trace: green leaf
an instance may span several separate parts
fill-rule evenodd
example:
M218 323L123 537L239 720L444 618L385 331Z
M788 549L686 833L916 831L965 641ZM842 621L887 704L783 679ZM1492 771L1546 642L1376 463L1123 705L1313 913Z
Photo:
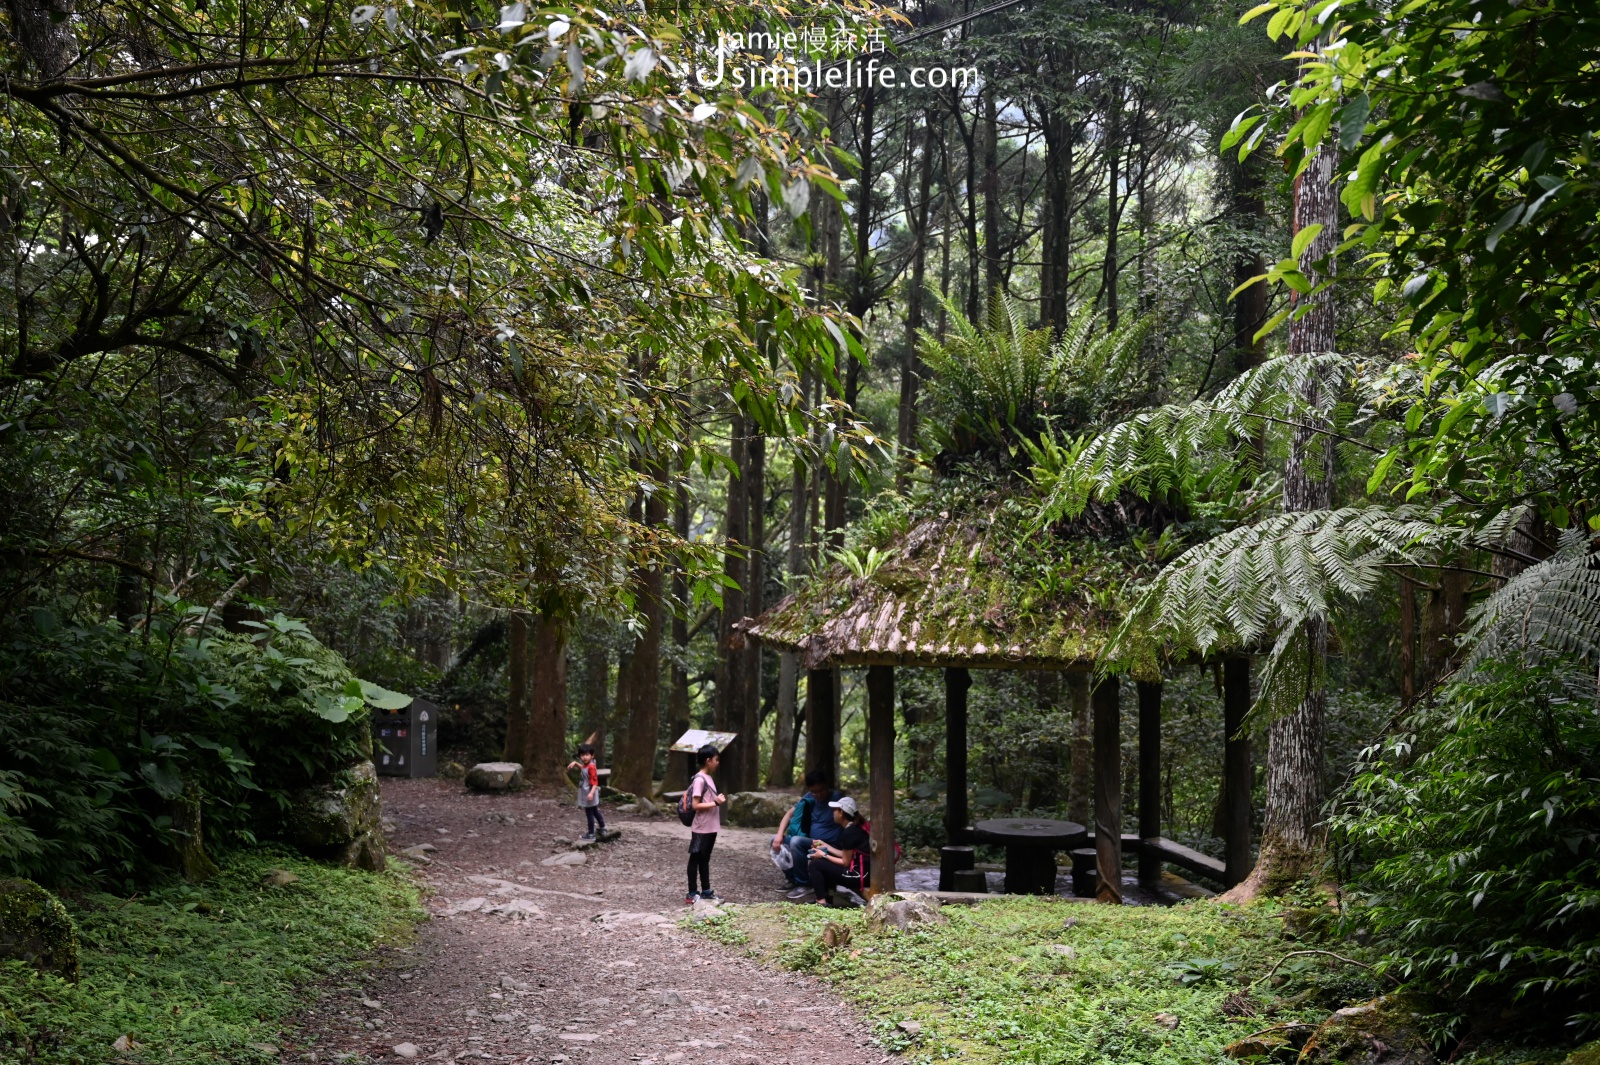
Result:
M1298 262L1307 248L1311 245L1324 229L1324 223L1313 223L1304 227L1294 236L1291 251L1291 257Z
M1352 151L1361 140L1371 108L1371 98L1364 92L1352 99L1339 111L1338 120L1340 127L1340 146L1345 151Z
M1399 455L1399 449L1390 449L1378 462L1366 485L1366 492L1370 495L1376 493L1383 483Z
M369 705L378 709L397 710L410 706L415 697L388 690L365 680L359 680L359 697Z

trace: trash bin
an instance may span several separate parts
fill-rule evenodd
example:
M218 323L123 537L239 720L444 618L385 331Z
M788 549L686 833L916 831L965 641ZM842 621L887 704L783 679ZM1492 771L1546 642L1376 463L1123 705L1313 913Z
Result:
M374 741L374 761L379 774L409 777L422 777L435 775L437 768L437 733L439 706L419 698L402 710L375 710L373 717Z

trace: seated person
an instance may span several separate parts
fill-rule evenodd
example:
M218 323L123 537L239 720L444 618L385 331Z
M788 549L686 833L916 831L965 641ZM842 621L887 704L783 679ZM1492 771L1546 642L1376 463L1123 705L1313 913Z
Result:
M846 796L829 803L833 813L833 820L839 828L837 843L830 843L817 839L808 855L808 878L818 904L830 905L829 896L832 890L849 881L853 882L857 880L850 872L856 853L869 846L869 836L862 826L862 819L855 798ZM851 886L862 887L857 881Z
M785 874L792 888L787 897L797 899L806 895L808 885L807 860L814 838L836 844L841 831L826 805L842 797L842 793L832 788L831 777L825 769L813 769L805 775L806 793L784 817L769 844L774 853L788 846L793 862Z

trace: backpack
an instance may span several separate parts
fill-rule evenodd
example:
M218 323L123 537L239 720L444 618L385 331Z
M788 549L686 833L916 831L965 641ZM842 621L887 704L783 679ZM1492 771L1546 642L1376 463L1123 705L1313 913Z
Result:
M692 826L696 813L693 803L693 795L695 784L699 776L698 772L691 780L685 790L680 796L677 805L677 815L680 823L686 827Z

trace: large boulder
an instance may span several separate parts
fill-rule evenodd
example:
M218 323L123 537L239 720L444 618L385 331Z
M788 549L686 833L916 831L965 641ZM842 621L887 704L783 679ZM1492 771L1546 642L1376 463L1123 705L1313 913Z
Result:
M760 792L740 792L730 796L722 811L722 820L731 826L775 830L784 816L795 804L795 798L784 794Z
M877 933L892 928L905 933L920 928L948 925L948 919L941 913L941 906L936 896L922 893L909 893L902 896L892 895L879 895L874 897L869 905L865 916L868 927Z
M297 847L312 857L370 870L381 870L386 865L386 854L381 827L381 801L377 773L371 761L364 761L341 771L332 781L303 790L298 794L289 818L290 837Z
M79 949L76 926L58 899L29 879L0 879L0 958L19 960L42 972L56 974L70 981L78 981L80 974Z
M1354 1006L1338 1010L1320 1025L1304 1045L1297 1060L1302 1065L1378 1065L1434 1065L1436 1059L1423 1028L1421 1011L1403 995L1388 995Z
M476 764L467 771L464 779L467 787L476 791L495 793L509 791L521 787L523 782L523 768L521 764L512 762L487 762Z

